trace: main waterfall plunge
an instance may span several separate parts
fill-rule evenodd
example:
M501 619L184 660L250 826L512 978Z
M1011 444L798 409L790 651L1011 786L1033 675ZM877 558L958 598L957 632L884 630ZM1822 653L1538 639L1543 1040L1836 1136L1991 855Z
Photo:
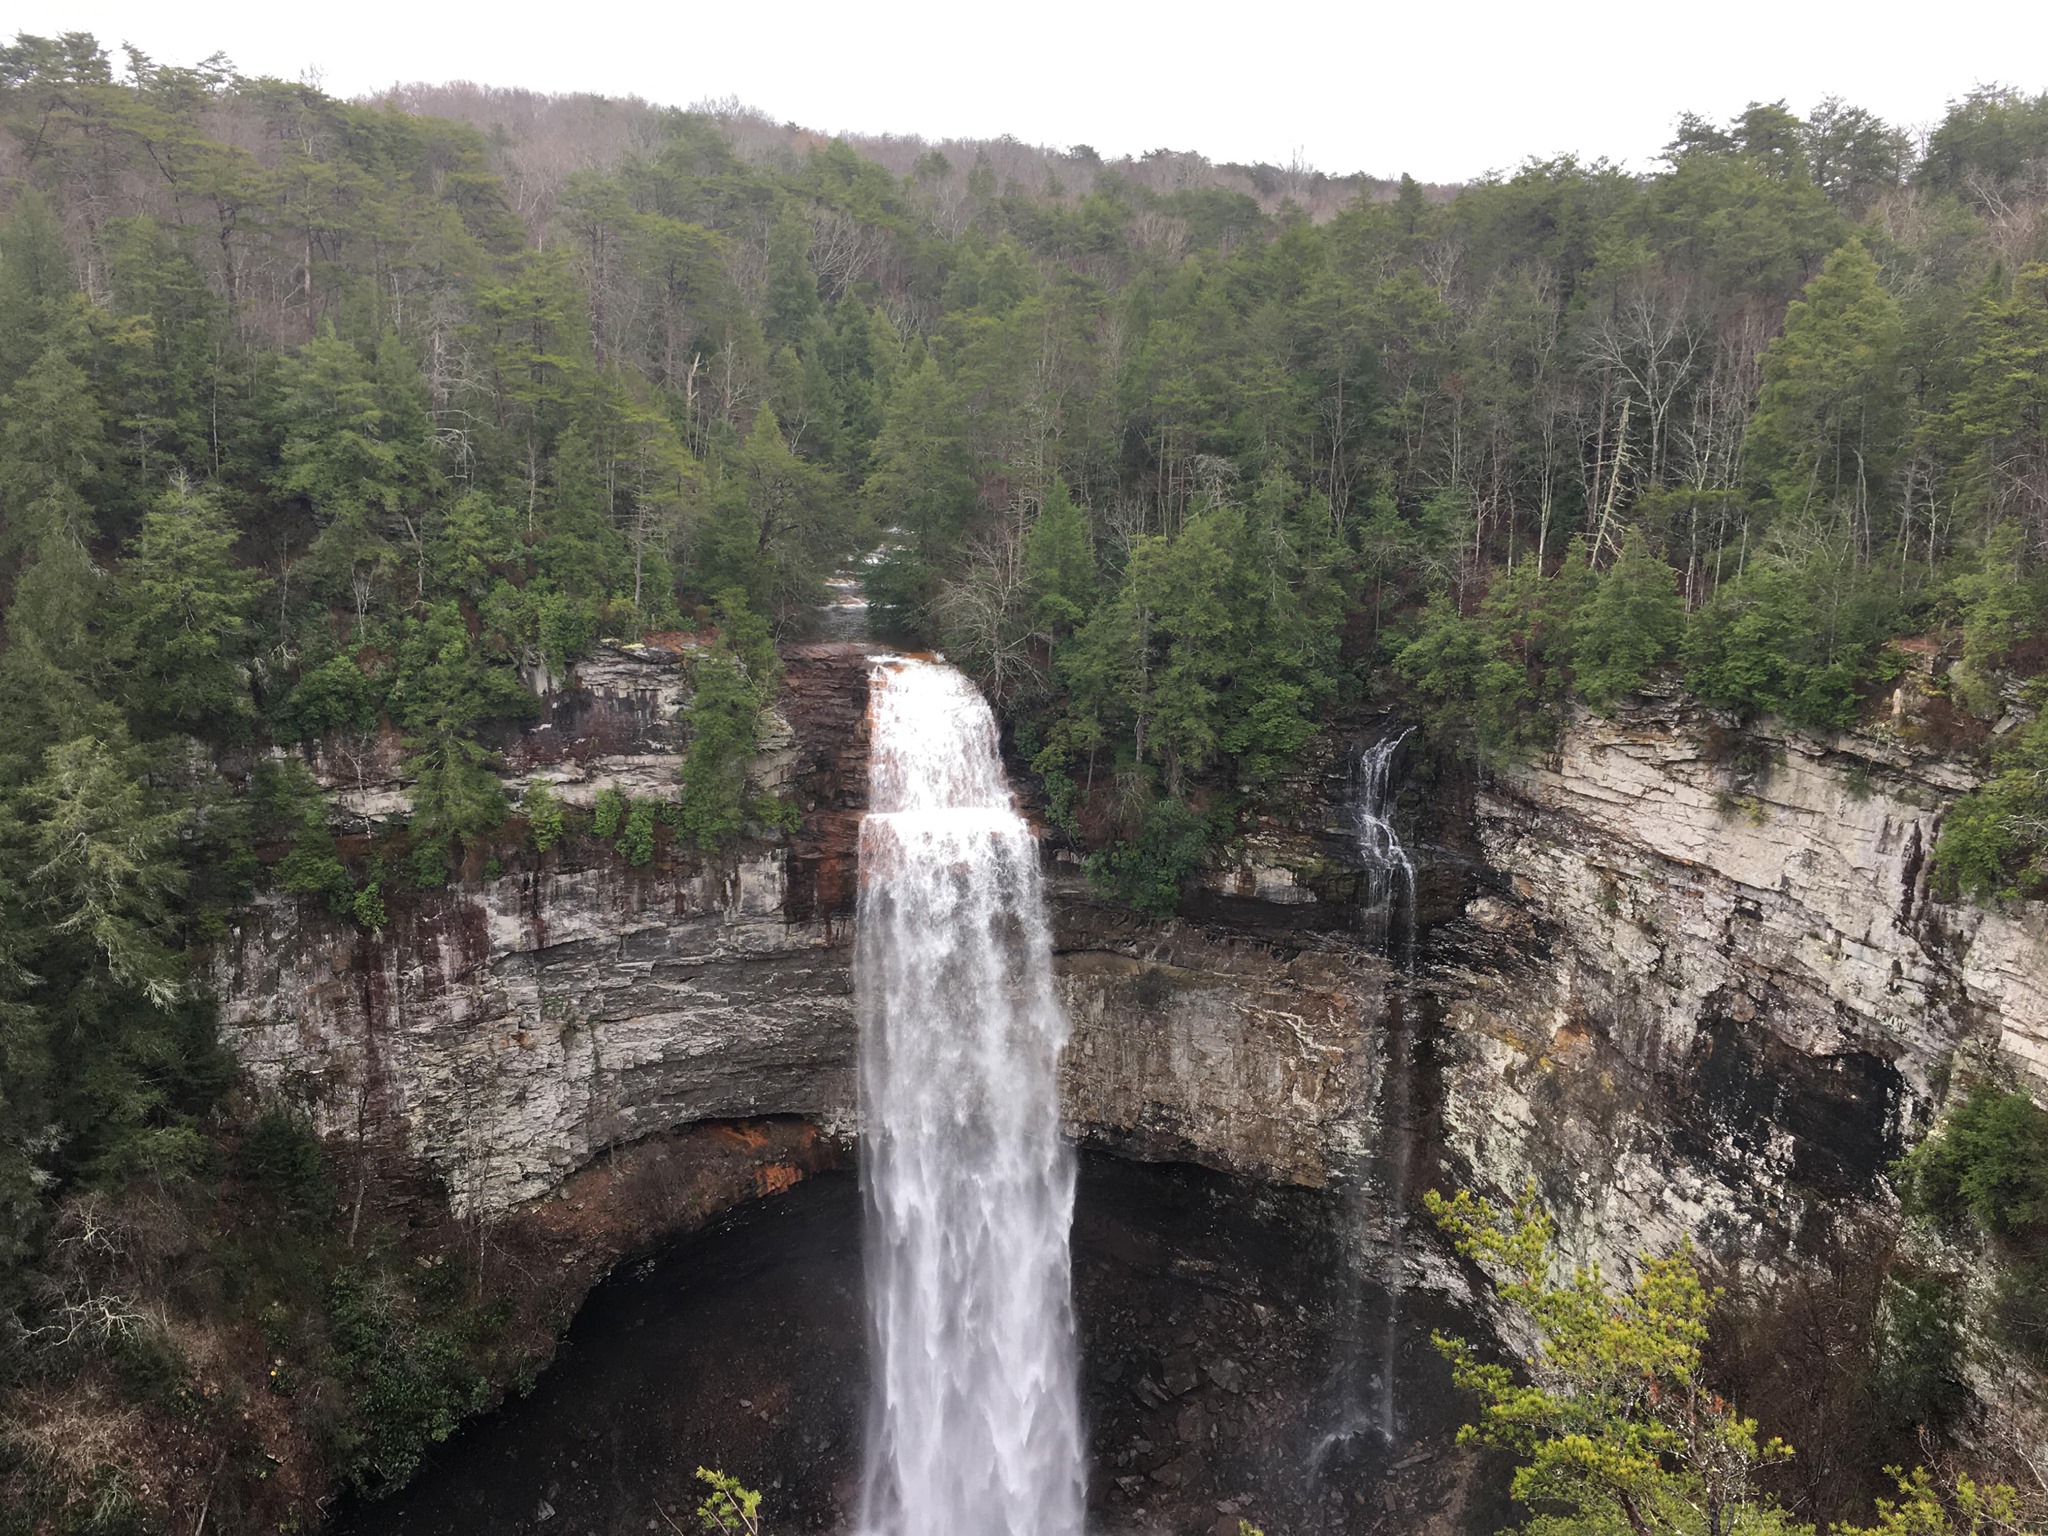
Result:
M871 710L870 809L862 822L855 980L861 1039L862 1156L868 1210L867 1273L874 1379L861 1526L873 1536L1078 1536L1083 1524L1083 1467L1068 1248L1074 1197L1073 1158L1060 1139L1055 1067L1068 1026L1052 987L1051 946L1033 832L1011 804L990 709L962 674L941 665L893 659L876 666Z
M956 672L916 662L858 663L847 664L874 725L855 960L866 1137L863 1173L807 1170L839 1149L793 1124L697 1125L627 1144L505 1234L515 1245L609 1221L633 1246L582 1306L557 1359L532 1389L458 1431L399 1494L345 1506L327 1536L637 1536L686 1524L707 1465L762 1491L766 1526L791 1536L1081 1536L1084 1471L1094 1530L1234 1531L1241 1515L1272 1530L1342 1536L1421 1526L1480 1536L1509 1522L1504 1479L1452 1445L1468 1405L1428 1340L1432 1329L1472 1336L1483 1321L1399 1269L1410 1026L1390 1003L1371 1151L1338 1187L1306 1189L1084 1150L1074 1165L1058 1141L1053 1071L1067 1032L1054 993L1036 847L1005 791L990 712ZM753 952L760 930L740 928L709 968L693 943L641 971L652 1007L693 996L671 1025L674 1062L733 1048L725 1015L766 1023L777 1008L834 1020L827 1054L757 1058L751 1093L839 1110L857 1042L841 1028L842 950ZM1088 999L1092 1046L1075 1075L1148 1071L1142 1045L1173 1025L1169 1010L1235 1008L1246 981L1108 953L1067 982ZM1413 899L1389 804L1394 746L1385 743L1361 761L1355 800L1362 930L1405 960ZM749 1163L776 1140L810 1148L802 1162ZM1277 1071L1289 1057L1254 1042L1245 1072ZM617 913L622 950L656 915ZM739 1205L698 1224L724 1178Z

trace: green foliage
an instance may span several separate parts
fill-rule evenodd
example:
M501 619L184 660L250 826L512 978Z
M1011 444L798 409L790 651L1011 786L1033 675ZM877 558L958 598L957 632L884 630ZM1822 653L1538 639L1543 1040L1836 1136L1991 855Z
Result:
M626 797L613 786L607 785L599 791L593 806L592 832L599 838L609 839L617 835L625 816L627 808Z
M2040 715L1996 750L1993 777L1957 801L1944 819L1935 854L1936 888L1947 894L1968 894L1983 900L2035 895L2048 888L2048 713Z
M736 1479L722 1473L699 1467L696 1478L707 1485L709 1491L699 1503L696 1513L700 1528L708 1536L760 1536L761 1526L759 1515L761 1493L748 1490Z
M0 1309L32 1305L50 1214L84 1187L196 1176L224 1068L193 982L192 945L225 932L262 859L276 885L380 931L389 892L487 862L507 813L496 749L592 647L716 610L719 635L693 656L686 770L674 805L600 800L598 833L643 863L664 819L699 849L796 820L746 781L789 634L857 549L879 615L938 642L983 681L1103 890L1162 915L1246 812L1285 802L1334 710L1359 696L1424 717L1439 740L1492 762L1543 750L1575 701L1612 710L1676 654L1701 702L1823 730L1853 723L1908 634L1961 639L1950 696L1988 718L2041 666L2048 456L2048 275L2013 239L2040 211L2043 99L1991 88L1956 102L1916 165L1901 134L1853 105L1754 105L1725 124L1685 118L1665 166L1642 176L1557 158L1432 199L1419 185L1309 178L1312 217L1261 211L1283 191L1272 169L1154 171L1095 162L1087 194L1006 185L988 157L928 155L900 179L847 143L793 139L740 156L720 119L686 111L635 118L639 152L535 202L500 184L486 137L462 125L205 66L115 65L83 34L0 45L0 129L15 147L0 235ZM2048 887L2048 735L2038 723L1999 736L1989 781L1946 817L1935 869L1942 893L2027 898ZM415 811L351 869L290 743L335 766L375 750L400 741ZM577 824L539 784L522 807L543 851ZM1911 179L1913 218L1874 216Z
M275 867L275 879L281 888L295 894L322 898L337 916L351 912L356 890L328 828L326 797L303 762L294 757L266 764L257 772L255 789L262 829L267 835L289 840L287 852Z
M253 714L248 677L257 575L232 561L235 530L212 497L179 478L145 517L141 531L120 569L115 592L116 612L107 651L109 663L122 673L121 693L133 717L163 727L189 731L235 729Z
M477 742L451 733L416 739L407 764L413 777L411 831L416 843L448 845L452 840L475 841L493 832L504 822L508 809L492 755Z
M1224 762L1246 787L1270 782L1295 761L1337 690L1337 623L1343 607L1343 554L1331 537L1327 503L1282 474L1263 479L1246 508L1224 503L1197 509L1174 537L1147 535L1132 543L1118 588L1097 600L1092 557L1077 515L1063 494L1054 499L1027 549L1027 571L1036 549L1034 620L1059 638L1051 668L1069 694L1036 766L1045 774L1126 738L1137 765L1161 770L1172 795Z
M331 1215L336 1196L326 1152L307 1118L282 1106L267 1104L243 1133L237 1145L237 1171L240 1177L273 1202L286 1219L309 1224L321 1224Z
M753 810L746 797L748 765L756 753L762 712L774 697L781 678L781 666L765 623L747 607L739 592L721 595L719 634L710 647L693 655L690 670L693 691L686 718L690 741L682 772L679 825L702 849L713 849L742 833Z
M303 674L277 712L278 732L287 739L305 741L343 730L373 731L385 690L349 654L339 654Z
M1532 1519L1527 1529L1546 1533L1635 1531L1721 1533L1793 1530L1791 1520L1756 1490L1757 1473L1792 1454L1789 1447L1759 1435L1756 1425L1715 1394L1704 1379L1701 1357L1711 1296L1701 1282L1689 1244L1662 1258L1642 1256L1634 1283L1618 1291L1592 1266L1555 1281L1555 1230L1531 1189L1504 1211L1462 1192L1450 1200L1430 1191L1428 1208L1460 1252L1488 1272L1500 1294L1532 1327L1538 1346L1519 1372L1488 1360L1463 1340L1437 1337L1458 1385L1480 1397L1481 1417L1460 1438L1510 1449L1523 1458L1512 1483L1516 1499L1556 1511Z
M829 474L795 453L772 409L765 404L758 410L726 473L715 485L698 561L703 589L714 593L736 588L756 611L779 614L813 606L822 599L824 578L849 549L852 527L848 500Z
M620 849L630 866L641 867L651 862L655 851L656 841L655 836L656 806L653 801L640 800L632 803L619 839Z
M1436 1336L1459 1385L1479 1397L1480 1418L1460 1431L1460 1440L1507 1448L1521 1457L1512 1492L1536 1511L1521 1528L1532 1536L1740 1536L1740 1532L1811 1536L1813 1527L1797 1520L1760 1487L1759 1473L1793 1456L1791 1446L1765 1436L1705 1379L1702 1354L1713 1296L1702 1284L1689 1240L1666 1257L1639 1256L1634 1281L1618 1289L1594 1267L1563 1268L1557 1253L1555 1227L1530 1188L1505 1210L1460 1191L1453 1199L1429 1191L1425 1203L1461 1255L1479 1265L1535 1343L1518 1370L1485 1358L1465 1340ZM1884 1360L1888 1408L1937 1429L1967 1396L1954 1376L1959 1345L1955 1302L1938 1280L1901 1281L1888 1295ZM1904 1498L1878 1501L1874 1527L1835 1524L1829 1536L1968 1536L2018 1528L2015 1490L1892 1470Z
M1973 712L1988 717L2003 710L1990 678L2019 647L2048 621L2048 602L2040 576L2026 567L2024 531L2015 523L1997 525L1984 544L1978 569L1959 574L1949 586L1962 618L1963 656L1950 673L1951 688Z
M1606 708L1638 688L1648 673L1675 649L1683 625L1683 611L1670 567L1653 555L1640 529L1629 529L1616 561L1599 579L1575 616L1572 656L1577 692L1593 708Z
M1145 810L1137 835L1123 845L1090 856L1086 868L1092 884L1103 893L1153 918L1164 919L1173 915L1187 882L1197 874L1211 850L1214 832L1211 822L1178 799L1167 798L1155 801Z
M1803 512L1818 504L1865 504L1883 492L1901 434L1899 428L1906 402L1906 382L1899 366L1905 331L1899 306L1883 288L1877 266L1860 241L1853 240L1837 249L1787 312L1785 329L1765 353L1763 386L1749 436L1751 463L1786 509Z
M530 835L537 851L546 853L561 840L565 830L564 807L547 780L536 778L529 785L522 798L521 809L527 821Z
M1772 549L1757 557L1743 576L1725 585L1696 617L1684 641L1688 683L1703 701L1746 717L1771 712L1798 726L1837 730L1855 723L1860 686L1879 675L1882 647L1897 608L1896 594L1877 573L1859 569L1844 529L1804 526L1787 529Z
M1461 615L1455 595L1446 590L1433 595L1416 634L1396 642L1393 669L1421 705L1434 735L1463 745L1486 761L1514 760L1546 746L1555 738L1569 691L1584 611L1604 585L1590 567L1583 542L1576 541L1555 574L1546 577L1533 556L1500 574L1475 617ZM1643 652L1621 653L1618 637L1613 678L1619 679ZM1638 599L1627 593L1621 606Z
M2023 1093L2003 1093L1988 1084L1980 1084L1901 1165L1901 1192L1910 1210L1949 1227L1973 1223L1999 1238L2016 1239L2037 1234L2048 1238L2048 1116Z
M1910 1212L1956 1234L1977 1234L1988 1240L1999 1275L1991 1310L1993 1320L2010 1343L2038 1360L2048 1360L2048 1305L2042 1283L2048 1279L2048 1116L2028 1096L1980 1083L1898 1167L1897 1176L1903 1203Z
M404 868L407 883L414 889L425 890L441 887L447 883L453 871L453 863L448 845L444 841L430 839L415 844L407 855Z
M1980 200L1999 198L2011 191L2048 152L2048 95L2030 98L2018 90L1993 85L1974 88L1961 101L1952 103L1946 117L1932 135L1918 176L1930 185L1961 192Z
M1981 1485L1962 1473L1949 1482L1940 1482L1923 1466L1906 1474L1893 1469L1901 1497L1895 1500L1878 1500L1875 1523L1867 1527L1845 1524L1832 1527L1831 1536L1985 1536L2024 1529L2017 1491L2006 1485Z
M321 897L337 914L354 911L355 891L353 880L337 855L334 842L326 833L323 826L309 826L296 836L290 849L276 867L277 883L283 889L294 894Z
M185 813L154 804L136 756L122 734L82 738L53 745L45 756L43 774L25 789L24 799L37 818L29 835L37 900L59 933L79 936L112 981L140 992L159 1008L168 1008L184 990L177 959L169 944L169 903L187 880L172 851Z
M349 904L350 915L359 927L372 932L381 932L389 922L388 913L377 882L372 881L356 893Z
M1090 530L1081 509L1073 502L1065 486L1056 482L1025 540L1024 575L1034 602L1034 622L1054 642L1065 637L1085 622L1099 595L1099 579Z
M474 1334L489 1322L466 1315L442 1287L421 1293L388 1273L345 1268L333 1275L327 1300L336 1371L351 1393L352 1416L337 1432L337 1448L345 1474L360 1488L373 1493L400 1486L411 1476L428 1447L447 1438L465 1415L478 1411L486 1402L490 1385L469 1358Z
M1961 1298L1949 1278L1931 1275L1894 1275L1886 1283L1882 1316L1882 1338L1873 1391L1884 1413L1906 1426L1942 1431L1954 1424L1972 1399L1961 1373L1963 1351Z

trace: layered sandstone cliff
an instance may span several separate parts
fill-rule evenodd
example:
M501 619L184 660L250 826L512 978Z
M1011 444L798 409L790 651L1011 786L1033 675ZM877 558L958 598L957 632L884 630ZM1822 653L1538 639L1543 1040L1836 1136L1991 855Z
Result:
M375 934L280 894L249 909L216 957L215 981L231 1043L258 1079L309 1103L323 1129L417 1159L463 1212L497 1212L542 1197L604 1150L694 1122L795 1115L841 1137L853 1128L855 1043L850 974L855 834L865 786L866 661L859 645L802 646L792 653L776 739L756 769L760 787L789 797L802 815L796 831L710 857L664 839L652 864L631 870L607 844L576 840L545 854L506 848L495 869L394 902L391 925ZM1073 1133L1137 1156L1190 1159L1277 1182L1322 1185L1356 1146L1370 1101L1384 966L1353 944L1278 944L1223 923L1152 925L1098 904L1072 870L1053 879L1061 984L1076 1027L1063 1078ZM675 726L680 646L611 654L545 702L546 721L505 745L510 788L544 776L571 805L587 805L607 786L635 796L673 796L682 764ZM388 815L404 807L396 756L371 746L345 775L332 749L316 761L353 815Z
M1990 912L1931 899L1928 862L1944 809L1972 780L1958 760L1883 728L1824 740L1762 729L1738 735L1669 699L1573 720L1552 758L1475 787L1432 781L1400 811L1423 868L1421 971L1404 982L1357 924L1342 743L1296 789L1293 815L1260 824L1179 921L1156 925L1098 903L1064 854L1052 878L1061 984L1075 1024L1063 1081L1074 1133L1138 1156L1186 1158L1284 1183L1326 1183L1379 1139L1393 994L1433 1026L1420 1097L1449 1171L1500 1191L1537 1177L1581 1253L1620 1256L1690 1229L1730 1252L1779 1250L1817 1209L1882 1199L1882 1171L1927 1121L1954 1069L2003 1068L2048 1086L2048 919L2038 908ZM260 1077L307 1097L330 1129L397 1145L438 1173L458 1206L497 1210L542 1195L602 1150L698 1120L791 1114L843 1134L855 1115L849 962L855 832L864 790L866 659L856 643L794 650L776 738L756 772L802 813L795 833L712 858L667 842L644 870L591 841L506 855L498 870L396 904L392 926L374 935L282 897L259 902L218 955L217 982L235 1046ZM544 700L546 719L505 746L510 783L545 777L573 804L610 785L636 795L672 794L681 763L675 723L684 641L612 653ZM318 762L361 812L388 811L404 787L373 749Z
M1485 1184L1506 1189L1535 1176L1586 1254L1617 1257L1692 1230L1726 1252L1768 1256L1797 1237L1806 1218L1829 1206L1881 1198L1881 1174L1925 1126L1956 1068L2013 1072L2048 1094L2048 925L2041 910L1990 911L1931 899L1930 857L1944 811L1972 780L1957 762L1879 730L1821 739L1762 728L1735 738L1699 713L1663 700L1606 719L1581 713L1547 762L1503 775L1477 796L1473 819L1488 871L1462 917L1435 936L1447 1045L1445 1089L1450 1144Z

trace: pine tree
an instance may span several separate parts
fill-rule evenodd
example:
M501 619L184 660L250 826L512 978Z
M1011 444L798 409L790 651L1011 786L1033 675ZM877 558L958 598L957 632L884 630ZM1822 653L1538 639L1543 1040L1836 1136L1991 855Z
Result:
M1785 507L1798 509L1844 502L1866 516L1871 503L1885 493L1900 437L1905 395L1899 364L1904 335L1899 306L1883 288L1877 266L1860 241L1853 240L1837 249L1787 313L1785 329L1765 354L1763 386L1749 436L1751 462Z
M1640 528L1630 528L1623 540L1620 554L1581 605L1574 619L1573 662L1578 693L1593 707L1603 710L1640 686L1648 672L1671 654L1680 639L1684 616L1672 568L1652 552Z
M134 719L189 732L244 727L253 714L247 673L258 576L232 558L236 534L209 491L195 488L180 475L148 514L116 577L114 616L106 656L121 678L120 692Z
M67 321L75 288L71 259L56 214L47 195L32 186L21 191L4 223L0 223L0 394L6 393L56 343Z
M110 723L93 687L100 646L94 623L100 614L105 577L89 551L97 530L90 497L104 462L104 413L85 373L61 349L51 348L0 401L0 551L19 560L6 621L7 647L0 655L0 702L13 727L0 742L0 779L25 777L48 744Z
M1024 574L1034 600L1034 621L1050 641L1058 643L1084 622L1099 596L1099 579L1087 515L1074 503L1065 485L1056 480L1027 536L1024 552Z

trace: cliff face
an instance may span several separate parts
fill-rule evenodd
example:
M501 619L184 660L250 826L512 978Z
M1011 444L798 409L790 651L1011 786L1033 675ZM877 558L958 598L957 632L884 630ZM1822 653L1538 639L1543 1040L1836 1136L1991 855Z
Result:
M1509 1189L1535 1176L1583 1253L1616 1258L1694 1230L1724 1252L1768 1256L1825 1208L1877 1198L1879 1175L1926 1123L1957 1054L2005 1063L2048 1090L2048 928L2041 912L1995 913L1930 900L1928 863L1944 809L1971 781L1954 762L1886 733L1819 739L1761 732L1734 739L1668 701L1606 719L1581 714L1550 762L1506 775L1477 796L1473 818L1489 874L1461 917L1435 935L1445 1019L1445 1108L1451 1148L1487 1186Z
M569 844L545 855L507 850L499 872L393 902L392 926L373 935L288 898L266 897L247 914L217 955L214 981L231 1041L257 1077L307 1101L324 1130L419 1161L439 1179L459 1212L500 1210L544 1194L603 1149L696 1121L794 1114L843 1131L853 1102L851 998L846 965L851 877L850 838L864 762L865 663L852 647L820 647L796 658L768 753L756 767L761 787L788 794L804 812L803 830L785 841L709 862L665 841L655 863L635 871L606 846ZM673 718L681 680L679 645L617 652L584 671L576 687L544 697L545 720L506 745L509 787L545 777L570 805L589 806L601 789L672 799L682 761ZM395 764L374 748L344 755L331 749L316 762L353 812L384 814L403 805Z
M1058 977L1074 1026L1061 1080L1070 1133L1124 1156L1192 1161L1274 1183L1313 1186L1365 1177L1363 1242L1392 1240L1390 1169L1506 1195L1533 1178L1559 1218L1567 1250L1616 1268L1687 1233L1752 1273L1786 1273L1830 1227L1886 1213L1885 1169L1928 1124L1955 1066L2013 1074L2048 1099L2048 914L2037 907L1993 912L1931 899L1928 868L1941 817L1971 776L1908 727L1818 739L1760 729L1736 735L1674 701L1649 699L1608 718L1577 715L1549 760L1474 783L1413 754L1396 820L1419 866L1415 973L1397 972L1365 917L1349 796L1356 742L1330 735L1301 778L1169 924L1152 923L1093 899L1069 852L1049 860ZM506 1215L543 1237L574 1213L573 1291L685 1213L844 1157L857 1115L851 953L857 825L865 789L866 660L858 644L799 648L758 780L799 807L795 832L712 858L664 840L652 864L630 870L610 846L575 838L546 855L509 847L450 887L393 902L393 925L374 935L287 899L261 901L218 952L215 978L231 1040L257 1077L311 1104L325 1129L433 1178L460 1214ZM673 721L686 642L611 656L544 700L545 721L504 745L511 787L545 776L573 806L611 785L635 795L672 796L681 762ZM1975 1390L2029 1446L2048 1437L2034 1375L1987 1347L1970 1361ZM318 761L359 815L388 814L404 796L390 744L371 742ZM769 1124L772 1137L733 1153L717 1124ZM1417 1281L1441 1274L1419 1245L1410 1252Z
M1061 1074L1069 1129L1111 1150L1150 1159L1190 1160L1276 1182L1320 1187L1341 1173L1370 1137L1390 972L1383 962L1353 945L1327 942L1286 947L1218 925L1179 923L1161 928L1091 902L1078 877L1055 881L1056 966L1073 1029Z
M307 1097L325 1130L405 1150L438 1173L458 1211L495 1210L542 1195L604 1148L695 1121L790 1113L843 1129L853 1100L851 999L845 948L832 920L789 921L787 872L780 851L752 854L722 869L631 871L614 862L579 868L539 859L541 867L429 894L374 937L288 902L265 901L237 931L222 965L223 1012L238 1053L259 1077Z
M859 645L810 645L791 654L779 728L756 778L794 800L803 818L790 837L710 859L665 841L652 864L634 871L607 846L575 841L544 855L506 849L498 871L394 902L392 926L374 935L289 898L269 896L249 911L216 957L215 982L231 1040L256 1077L311 1104L323 1129L424 1164L460 1212L499 1212L541 1198L603 1150L698 1121L795 1115L841 1138L854 1129L856 1049L850 971L857 823L865 787L866 665ZM1053 880L1060 979L1076 1028L1063 1079L1074 1134L1140 1156L1186 1158L1280 1182L1321 1185L1362 1133L1383 967L1345 944L1278 946L1224 927L1154 926L1093 904L1076 873ZM546 721L506 745L510 787L544 776L569 804L586 806L608 785L631 795L673 796L681 761L672 721L679 690L678 647L613 654L545 701ZM403 810L395 756L372 745L318 761L357 815Z
M1403 1121L1461 1176L1500 1192L1537 1177L1579 1253L1616 1259L1690 1229L1724 1252L1767 1256L1796 1242L1813 1215L1882 1199L1881 1174L1927 1120L1953 1059L2000 1060L2048 1090L2048 922L2038 910L1992 913L1931 900L1927 866L1944 808L1970 781L1957 762L1892 731L1831 738L1729 732L1668 700L1574 719L1552 759L1475 787L1416 785L1400 815L1423 867L1421 967L1405 993L1427 1028ZM260 903L221 952L216 975L234 1041L259 1076L306 1096L328 1127L422 1159L462 1209L501 1210L544 1195L602 1150L695 1121L785 1115L847 1134L855 1109L850 947L856 826L864 792L866 663L857 644L795 650L777 738L757 771L803 812L797 832L714 860L668 844L640 871L595 842L507 855L501 870L399 904L392 928L372 936L284 899ZM1238 864L1215 875L1182 920L1159 926L1098 904L1064 854L1051 875L1060 980L1075 1026L1062 1080L1073 1133L1135 1156L1184 1158L1278 1182L1322 1185L1378 1143L1397 977L1360 930L1341 748L1293 790L1294 814L1252 829ZM545 775L573 805L606 787L670 795L680 764L672 720L684 641L612 656L545 700L547 721L506 746L513 784ZM356 757L355 797L402 795Z

